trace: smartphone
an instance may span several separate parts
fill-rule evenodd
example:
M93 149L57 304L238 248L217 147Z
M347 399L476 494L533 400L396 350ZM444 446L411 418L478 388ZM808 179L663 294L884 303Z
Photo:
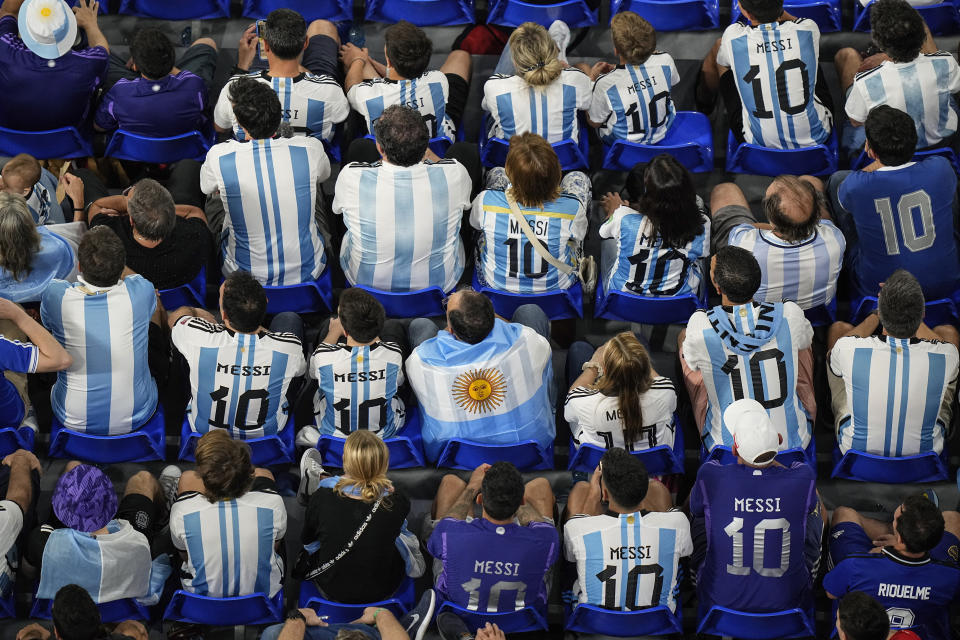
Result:
M264 40L263 35L265 31L265 20L256 20L256 32L258 41L257 48L257 55L260 60L266 61L266 57L264 53Z

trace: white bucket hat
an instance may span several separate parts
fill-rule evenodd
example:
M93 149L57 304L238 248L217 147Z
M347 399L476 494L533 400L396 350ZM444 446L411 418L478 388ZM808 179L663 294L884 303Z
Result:
M63 0L26 0L20 8L18 19L19 34L24 43L32 52L45 59L56 59L65 54L75 43L78 29L76 18L68 4Z
M780 443L780 438L766 411L760 403L752 399L741 399L730 404L723 413L723 420L728 429L733 433L737 452L747 463L757 466L766 466L774 462Z

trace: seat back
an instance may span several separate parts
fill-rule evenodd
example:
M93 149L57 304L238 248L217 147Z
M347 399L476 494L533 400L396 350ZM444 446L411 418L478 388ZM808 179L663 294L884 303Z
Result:
M104 154L105 156L125 160L160 164L171 163L184 159L203 161L213 141L198 131L193 131L172 137L154 138L138 135L121 129L116 131L111 137Z
M941 156L950 161L956 172L960 173L960 162L955 151L949 146L938 147L918 150L914 153L913 161L920 161L931 156ZM850 169L857 170L862 169L872 163L872 161L865 151L862 151Z
M776 457L777 462L789 468L795 462L804 462L815 468L816 464L815 455L815 451L811 449L809 453L803 449L798 447L780 451ZM709 452L701 445L701 460L703 464L710 461L716 461L724 465L737 463L737 458L732 452L731 447L724 445L716 445ZM807 457L812 454L813 458Z
M735 637L745 640L771 640L786 638L814 637L815 633L812 615L798 608L772 613L748 613L721 607L713 606L699 623L698 634Z
M428 26L473 24L475 21L473 0L367 0L365 20L375 22L395 23L400 20L406 20L421 27Z
M588 155L588 142L582 142L587 139L586 133L581 129L581 140L562 140L551 144L564 171L589 168ZM487 167L504 167L509 148L509 140L501 138L490 138L480 141L480 153L481 163Z
M842 27L842 17L840 3L836 0L785 0L784 5L784 10L799 18L806 18L814 21L818 26L821 32L833 32L840 31ZM734 2L731 8L731 24L738 21L746 23L746 19L743 17L738 3Z
M506 634L519 633L535 631L546 631L548 627L543 615L532 607L528 606L516 611L500 612L482 612L466 609L448 601L444 601L439 607L438 612L446 611L453 613L466 623L468 629L476 629L484 627L487 622L495 624Z
M272 315L285 311L289 311L297 313L328 312L333 310L332 283L330 272L331 267L329 263L316 282L308 282L294 285L282 286L263 286L268 300L267 307L267 313Z
M446 294L438 287L432 287L416 291L399 293L383 291L362 285L353 285L357 288L365 290L380 302L389 318L410 318L440 316L445 314L443 304Z
M165 420L163 406L159 401L152 417L134 432L118 435L94 435L71 430L67 428L54 416L52 422L49 456L56 458L70 458L97 464L107 464L125 462L140 462L165 459Z
M115 623L130 620L150 621L151 617L150 611L133 598L126 598L108 602L98 603L97 606L103 623ZM30 614L31 618L51 620L52 599L35 598Z
M664 139L654 145L618 140L608 147L605 156L603 167L610 170L630 171L637 163L647 163L656 156L665 153L670 155L692 172L708 172L713 170L713 149L711 124L706 116L698 112L678 111Z
M301 583L298 602L298 606L304 608L311 608L329 624L349 623L361 617L366 607L377 607L389 610L398 620L412 607L415 594L413 580L407 576L401 584L394 596L388 599L372 603L358 604L349 604L339 603L323 598L312 581L305 581Z
M447 442L437 462L437 468L446 468L472 470L484 463L492 464L498 461L507 461L513 463L519 470L547 470L553 468L553 453L552 448L546 451L541 450L537 442L533 440L526 440L511 444L488 444L456 438Z
M910 456L894 458L850 450L839 459L839 450L835 449L834 458L838 460L832 472L832 477L866 482L891 483L909 483L936 482L946 480L948 475L947 467L942 457L932 451Z
M551 320L575 318L582 318L582 287L580 283L576 283L568 289L552 292L532 294L520 294L496 290L480 285L475 273L473 279L473 288L486 295L490 298L497 314L505 318L511 318L518 307L527 304L534 304L540 307Z
M272 10L280 8L289 8L301 14L307 22L319 19L323 19L336 22L341 21L353 21L353 0L243 0L242 15L247 18L258 19L265 18Z
M251 449L251 461L258 466L267 466L292 463L294 454L294 434L295 428L291 418L284 428L277 434L244 440ZM194 431L190 428L189 419L185 415L181 430L181 443L178 455L179 460L186 461L195 461L195 450L197 442L203 434Z
M836 127L825 144L797 149L773 149L746 143L737 144L732 133L728 133L726 168L728 172L768 176L787 174L796 175L803 174L826 176L836 172L838 163L837 140Z
M535 22L547 27L555 20L562 20L571 28L585 27L597 24L597 11L591 10L584 0L558 0L549 4L538 4L521 0L492 0L489 7L487 23L512 27L516 27L526 21Z
M28 451L33 451L36 433L30 426L22 426L17 428L10 427L0 429L0 456L5 456L19 449L24 449Z
M384 440L389 452L389 469L415 468L426 466L423 454L415 445L411 439L405 436L395 436ZM323 465L326 467L343 468L343 453L344 439L333 435L322 435L316 446L323 456ZM417 411L412 411L407 416L417 415Z
M630 452L632 455L642 461L648 473L652 476L657 476L683 472L683 459L675 457L675 449L667 445L660 445L646 450ZM582 443L576 450L568 465L568 470L592 473L597 467L602 457L606 453L606 449L589 443ZM678 436L681 430L677 428Z
M177 621L215 626L260 625L271 624L282 621L283 603L283 589L270 599L266 594L260 593L244 596L225 598L216 598L194 594L181 590L175 592L163 616L164 620Z
M943 324L957 324L960 320L956 304L953 300L945 298L925 302L924 322L927 326L932 327ZM878 299L874 296L867 296L851 302L851 323L858 326L878 305Z
M145 17L149 17L170 20L183 20L225 18L230 16L230 0L122 0L118 13Z
M836 319L837 302L836 297L826 305L822 305L805 310L804 314L813 327L828 326L833 323Z
M924 19L933 35L951 35L960 31L960 17L956 3L951 2L941 3L915 7ZM854 31L862 31L867 32L871 31L870 13L872 1L864 8L859 1L854 3Z
M162 303L164 307L168 312L184 306L205 307L206 289L206 267L202 265L200 270L196 277L189 283L170 289L165 289L158 292Z
M719 28L719 9L717 0L611 0L610 17L621 11L632 11L640 15L653 25L656 31L680 31L714 29Z
M92 156L93 152L90 142L74 127L65 127L44 131L21 131L0 127L0 155L13 156L23 153L31 155L38 159L74 158Z
M646 324L686 324L693 313L698 309L706 306L705 302L692 293L679 296L652 297L635 295L620 291L614 291L604 294L602 287L598 285L596 295L595 317L613 320Z
M664 605L636 611L616 611L589 604L579 603L574 607L565 624L566 630L578 633L603 635L617 637L630 637L656 635L682 634L681 616L672 612Z

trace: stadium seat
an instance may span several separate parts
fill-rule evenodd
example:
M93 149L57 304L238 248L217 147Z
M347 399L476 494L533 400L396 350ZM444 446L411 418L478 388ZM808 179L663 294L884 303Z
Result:
M684 473L684 442L682 426L676 416L675 441L672 447L666 444L643 450L630 452L633 456L641 460L648 474L652 476L659 476ZM571 438L570 452L574 452L568 464L568 470L592 473L597 467L607 448L587 443L583 443L576 449Z
M785 11L799 18L807 18L813 20L818 26L822 33L835 32L842 30L842 16L840 0L786 0L783 7ZM734 0L731 10L731 23L739 21L747 23L740 10L739 3Z
M93 150L89 139L83 135L74 127L66 127L43 131L20 131L0 127L0 155L11 157L23 153L29 154L40 160L63 158L93 157Z
M834 448L834 455L835 466L831 474L833 478L892 484L932 482L947 480L948 473L944 455L939 455L932 451L916 455L901 457L887 457L849 449L841 458L839 448Z
M160 164L173 163L183 159L190 159L202 162L215 140L212 136L204 136L200 131L193 131L173 137L153 138L139 135L120 129L113 133L104 152L104 156L124 160Z
M295 285L281 286L263 286L267 299L267 314L271 315L286 311L301 313L321 312L327 313L333 310L333 302L331 273L332 263L328 259L328 263L319 277L315 282L308 282Z
M813 307L804 311L806 317L813 327L828 326L836 320L837 302L836 295L832 301L825 305Z
M617 611L590 604L578 603L567 617L565 629L576 633L620 637L629 637L676 634L682 634L681 616L678 603L678 613L672 613L666 605L661 605L636 611Z
M346 623L352 622L361 617L366 607L378 607L390 610L398 620L413 606L415 597L414 580L406 577L392 598L367 604L348 604L333 602L322 597L312 581L303 581L300 586L298 606L302 608L311 608L329 624Z
M540 307L551 320L575 318L582 318L582 287L580 283L576 283L568 289L553 292L541 293L521 294L501 291L480 285L475 272L472 285L475 290L485 294L490 298L497 314L505 318L510 318L518 307L527 304L534 304Z
M737 144L732 133L728 133L726 168L727 172L769 176L777 176L783 174L797 175L804 174L819 176L827 176L837 171L838 161L836 125L828 138L828 143L799 149L774 149L746 143Z
M551 144L558 157L564 172L578 169L589 170L589 143L587 134L581 122L579 140L566 139ZM486 167L500 167L504 166L509 148L509 140L501 138L486 138L486 128L484 124L480 144L480 151L481 163Z
M444 601L437 610L438 614L444 611L453 613L466 623L468 629L477 629L482 627L488 622L495 624L506 634L540 631L546 631L548 627L544 616L530 605L516 611L500 612L481 612L474 610L466 609L448 601Z
M605 153L603 168L608 170L629 171L637 164L649 162L653 157L665 153L670 155L692 172L699 173L712 171L714 162L713 149L713 136L710 121L704 114L698 112L678 111L673 122L664 139L657 144L651 145L617 139L612 145L604 145Z
M717 0L611 0L610 17L621 11L632 11L644 17L658 31L680 31L714 29L719 28L719 8Z
M960 320L956 304L953 299L945 298L933 300L925 302L924 322L928 327L932 327L943 324L957 324ZM868 296L851 301L851 323L857 325L865 319L878 305L878 300L876 296Z
M132 597L118 600L96 604L103 623L116 623L128 620L150 621L151 617L149 610ZM49 620L51 617L52 599L34 599L34 601L30 614L30 618Z
M406 20L421 27L447 25L473 24L475 21L473 0L366 0L365 21L394 23L400 20Z
M744 640L771 640L793 638L811 638L815 636L813 615L797 608L771 613L747 613L713 605L700 622L697 633L714 636L734 637Z
M445 158L447 150L448 150L452 143L448 137L444 136L440 136L429 139L428 148L441 158ZM363 136L370 140L375 141L375 137L370 134Z
M272 10L280 8L288 8L297 11L308 21L323 19L336 22L353 20L353 0L243 0L242 15L247 18L256 19L265 18Z
M942 156L949 160L953 166L955 171L960 173L960 160L954 150L948 146L917 150L914 154L913 161L919 161L927 157L937 155ZM856 170L862 169L873 162L863 150L860 155L854 163L851 169Z
M706 308L706 299L698 297L692 293L679 296L665 296L661 297L641 296L621 291L603 292L603 282L598 281L594 317L612 320L645 324L686 324L691 316L697 309Z
M485 444L464 439L454 438L447 442L437 462L437 467L467 470L472 470L484 463L492 464L498 461L509 461L522 471L543 470L553 470L553 448L543 451L535 440L527 440L509 444Z
M954 2L944 2L939 4L919 5L914 7L924 19L933 35L951 35L960 31L960 14L958 14L958 5ZM871 31L870 18L870 8L872 1L864 8L859 1L854 0L854 21L853 30L867 32Z
M187 20L221 18L226 18L230 16L230 0L122 0L119 10L120 14L136 15L136 16L169 20Z
M354 285L354 287L365 290L378 300L384 308L388 318L411 318L441 316L446 314L443 303L447 295L438 286L410 292L389 292L361 285Z
M0 459L13 452L19 449L24 449L32 452L33 449L36 433L30 426L22 426L17 428L10 427L0 429Z
M7 597L0 599L0 619L9 618L16 618L15 600L15 596L11 588L11 592Z
M384 440L389 452L389 465L391 469L426 467L422 446L419 408L412 406L408 406L406 414L406 420L404 425L397 434ZM342 458L345 439L334 435L321 435L317 448L323 456L323 465L336 468L343 468Z
M244 440L251 448L251 461L258 466L267 466L293 463L294 456L294 446L295 429L292 418L278 434ZM185 415L181 431L181 444L178 457L182 461L195 461L194 451L197 442L203 434L193 431Z
M777 462L788 467L795 462L805 462L816 470L816 461L815 440L811 438L811 443L806 450L797 447L783 450L778 453L776 457ZM701 444L701 462L717 461L723 464L735 464L737 460L729 446L723 445L716 445L708 452Z
M258 593L246 596L219 598L198 595L182 590L176 590L163 616L164 620L216 626L263 625L280 622L283 618L283 589L272 598L268 598L266 594Z
M535 22L547 27L555 20L562 20L571 28L585 27L597 24L598 12L589 8L585 0L558 0L550 4L538 4L521 0L491 0L486 23L512 27L516 27L525 22Z
M189 306L201 308L205 307L206 289L206 271L205 266L201 266L199 273L191 282L171 289L158 290L163 307L169 312L184 306Z
M54 415L50 437L49 456L55 458L69 458L91 463L104 464L161 460L165 459L165 417L162 403L158 402L157 407L152 417L134 432L118 435L96 435L79 432L66 428Z

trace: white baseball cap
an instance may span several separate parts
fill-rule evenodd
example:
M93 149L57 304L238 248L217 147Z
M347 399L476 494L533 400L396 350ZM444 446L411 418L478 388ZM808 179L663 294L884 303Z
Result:
M78 28L75 15L65 0L26 0L19 10L18 19L19 35L26 46L35 54L46 59L56 59L65 54L75 44Z
M754 399L742 399L734 402L727 407L723 414L724 423L733 434L737 454L750 465L763 467L772 463L779 449L780 437L763 406Z

